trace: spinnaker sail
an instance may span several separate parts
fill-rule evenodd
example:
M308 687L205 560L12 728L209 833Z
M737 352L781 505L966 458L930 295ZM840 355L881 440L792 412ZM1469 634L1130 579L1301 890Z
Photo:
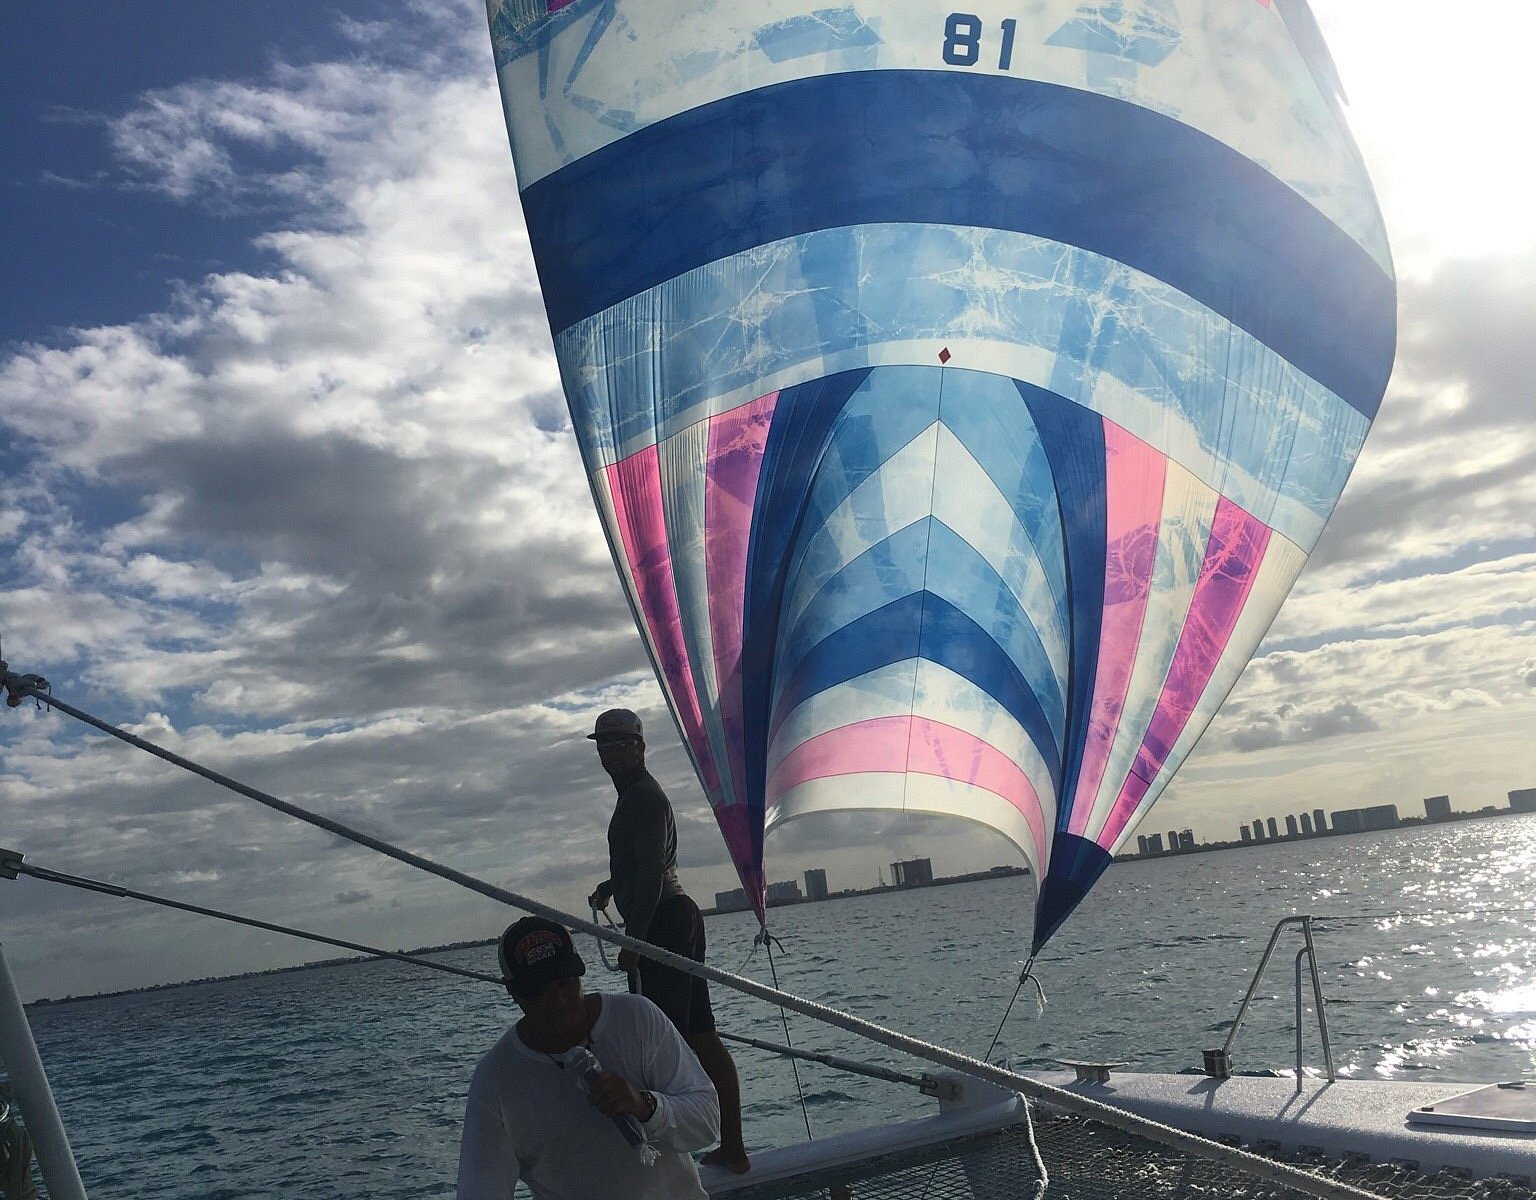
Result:
M764 832L800 814L856 809L943 813L981 822L1012 840L1040 881L1033 948L1039 949L1087 892L1185 760L1260 641L1331 514L1384 392L1396 346L1395 283L1383 225L1363 164L1342 117L1336 76L1304 0L967 0L963 11L914 0L489 0L492 40L522 200L572 419L597 507L661 685L748 894L762 917Z

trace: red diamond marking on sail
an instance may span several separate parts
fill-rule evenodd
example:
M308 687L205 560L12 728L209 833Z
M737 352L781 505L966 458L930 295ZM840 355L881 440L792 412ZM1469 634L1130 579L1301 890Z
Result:
M938 357L941 364L946 364L951 357L951 354L947 347L940 350Z

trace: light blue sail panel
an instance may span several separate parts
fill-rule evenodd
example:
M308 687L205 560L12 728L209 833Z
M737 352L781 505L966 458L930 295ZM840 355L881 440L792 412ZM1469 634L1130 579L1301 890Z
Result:
M1385 390L1396 342L1395 285L1381 217L1342 115L1339 82L1304 0L980 3L959 11L917 0L880 0L840 7L785 0L490 0L491 33L525 216L583 461L647 650L747 891L762 916L766 832L800 815L849 809L926 811L981 822L1012 840L1039 879L1034 950L1066 919L1184 762L1273 617L1335 506Z

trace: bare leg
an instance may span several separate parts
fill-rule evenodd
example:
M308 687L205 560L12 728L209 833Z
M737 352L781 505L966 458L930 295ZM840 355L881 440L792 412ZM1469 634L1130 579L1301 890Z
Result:
M742 1135L739 1077L732 1057L717 1033L713 1029L694 1034L688 1041L715 1088L719 1099L721 1120L721 1145L703 1157L706 1164L723 1166L738 1174L746 1172L750 1166Z

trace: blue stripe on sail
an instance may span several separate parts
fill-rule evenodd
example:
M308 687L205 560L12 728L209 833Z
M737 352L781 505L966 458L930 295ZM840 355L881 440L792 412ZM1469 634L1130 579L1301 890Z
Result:
M989 634L1005 653L1040 702L1059 748L1064 730L1064 703L1055 674L1034 623L1042 615L1025 611L992 564L943 523L931 517L892 534L850 562L827 581L800 619L782 635L776 659L781 669L792 669L821 641L872 612L924 589L947 600Z
M834 686L890 664L918 656L921 641L921 657L945 667L968 680L994 699L1016 719L1039 751L1059 794L1061 758L1040 701L996 642L970 618L941 597L927 592L907 596L862 618L820 642L793 670L775 698L772 731L802 702Z
M1032 943L1032 953L1037 954L1051 936L1061 925L1111 863L1110 853L1092 841L1060 830L1061 823L1058 819L1058 831L1053 838L1050 865L1037 897L1035 927Z
M892 531L846 563L832 557L827 542L818 542L818 551L803 558L795 574L795 589L811 588L814 596L798 616L786 610L775 657L780 670L791 669L816 643L848 624L901 598L923 591L930 518L926 518Z
M1002 651L1039 704L1051 730L1058 761L1061 754L1065 723L1064 702L1057 679L1034 623L1044 615L1021 610L1018 600L990 563L943 524L935 520L929 551L927 590L947 602L986 633ZM934 658L929 642L924 641L924 657Z
M946 376L943 421L1007 499L1026 532L1054 590L1060 588L1065 572L1060 528L1049 462L1014 380L980 372L954 370ZM1067 628L1066 595L1058 589L1054 595L1058 627Z
M551 324L557 333L661 282L744 250L815 230L874 223L934 223L1025 232L1083 248L1146 272L1225 316L1369 417L1377 407L1395 345L1394 284L1358 243L1283 182L1213 138L1156 112L1094 93L1006 76L886 70L837 74L786 82L707 104L628 135L531 185L521 194Z
M1019 382L1017 387L1030 408L1052 466L1065 546L1067 587L1071 598L1071 664L1068 683L1068 729L1061 797L1069 798L1074 794L1088 728L1097 670L1099 634L1102 625L1107 531L1106 465L1102 418L1054 394ZM1071 803L1061 803L1057 815L1057 830L1066 830L1071 813Z
M805 499L835 426L850 397L871 373L865 369L846 372L780 391L762 458L748 551L744 605L742 653L743 717L746 794L743 798L757 817L750 825L756 844L756 862L761 862L766 780L766 762L774 657L790 556L801 524Z
M807 533L821 528L835 509L854 491L939 417L939 377L937 367L876 368L848 401L817 471L806 501L798 553L806 551Z
M1075 248L1023 234L934 225L881 225L815 232L710 264L583 322L555 340L574 425L591 469L677 433L699 420L767 392L854 369L929 363L947 341L959 357L947 370L974 365L1057 391L1102 414L1159 449L1304 549L1314 545L1370 425L1364 416L1218 315L1150 277ZM1051 386L1063 373L1081 380L1082 392ZM1084 325L1084 303L1104 319Z
M944 375L943 422L997 486L1028 533L1049 579L1056 585L1063 575L1059 517L1055 511L1050 469L1028 411L1012 379L984 372L951 370ZM802 529L818 531L849 495L939 417L938 391L941 367L907 365L876 367L850 400L816 474L813 490L807 499ZM1065 595L1055 595L1058 624L1066 628ZM812 551L811 539L802 533L800 554ZM805 570L797 561L792 573L798 578Z

